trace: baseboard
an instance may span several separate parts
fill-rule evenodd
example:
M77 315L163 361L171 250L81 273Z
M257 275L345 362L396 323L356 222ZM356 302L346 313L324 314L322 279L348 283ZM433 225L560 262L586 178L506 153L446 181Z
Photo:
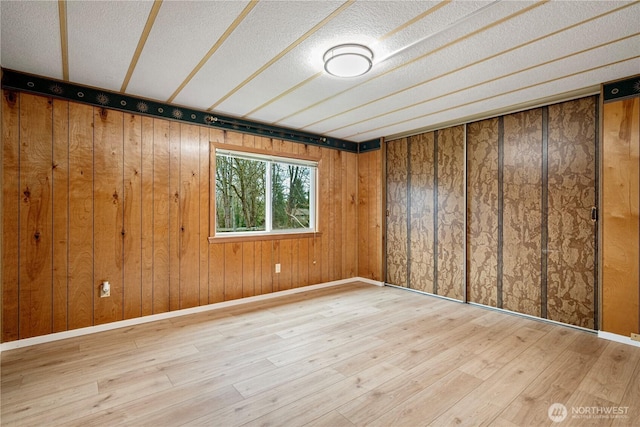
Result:
M608 332L602 331L598 331L598 337L604 339L616 342L633 346L640 347L640 342L632 340L628 337Z
M294 294L351 283L358 281L374 285L381 286L381 282L377 282L372 280L358 277L333 281L260 295L205 305L186 309L178 310L105 324L56 333L13 341L0 344L0 354L4 351L26 347L81 336L162 320L229 307L276 298L281 296Z

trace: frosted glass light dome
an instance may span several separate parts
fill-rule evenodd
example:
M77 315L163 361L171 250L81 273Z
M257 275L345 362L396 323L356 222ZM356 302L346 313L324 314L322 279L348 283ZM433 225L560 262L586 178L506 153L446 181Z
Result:
M367 73L372 67L373 52L363 45L355 44L344 44L333 47L326 52L323 57L325 70L330 74L339 77L356 77Z

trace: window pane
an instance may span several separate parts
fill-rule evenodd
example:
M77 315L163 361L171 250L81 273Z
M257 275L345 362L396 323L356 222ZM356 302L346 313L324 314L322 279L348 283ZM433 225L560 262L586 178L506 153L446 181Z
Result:
M265 231L266 170L266 162L219 155L216 158L216 232L223 232Z
M309 228L310 224L310 203L311 175L312 171L309 167L279 163L272 163L272 230L279 230Z

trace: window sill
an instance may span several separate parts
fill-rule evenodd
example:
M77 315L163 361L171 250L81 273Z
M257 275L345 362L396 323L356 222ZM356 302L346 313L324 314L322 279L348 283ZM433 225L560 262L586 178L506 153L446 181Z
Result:
M239 236L238 235L232 236L218 236L208 237L208 241L210 244L217 243L239 242L264 241L294 239L318 237L322 236L322 232L301 232L297 233L294 232L290 233L276 233Z

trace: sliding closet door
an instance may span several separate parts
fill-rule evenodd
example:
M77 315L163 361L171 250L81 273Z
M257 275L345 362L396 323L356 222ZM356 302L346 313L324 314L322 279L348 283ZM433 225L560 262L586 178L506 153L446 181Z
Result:
M547 255L547 318L557 321L591 329L595 329L596 291L596 222L591 219L592 209L597 205L596 196L597 180L596 143L597 96L548 106L548 177L547 191L548 195L547 224L548 232Z

